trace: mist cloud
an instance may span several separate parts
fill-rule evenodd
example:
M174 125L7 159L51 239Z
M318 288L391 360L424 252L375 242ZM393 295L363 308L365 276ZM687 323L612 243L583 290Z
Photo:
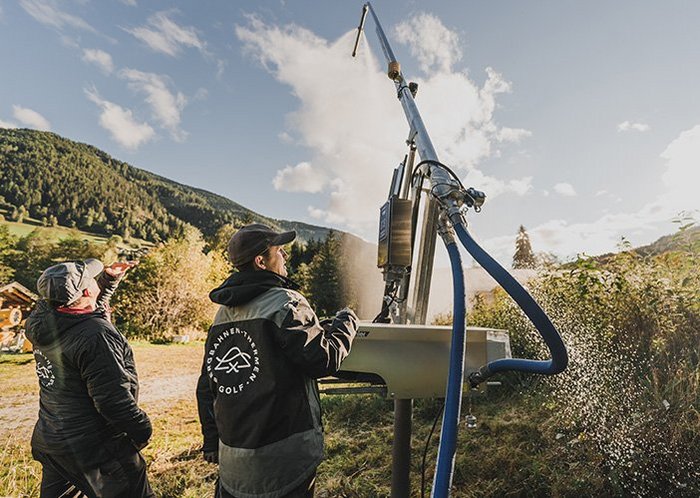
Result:
M348 61L356 33L352 30L333 42L295 24L280 26L263 22L260 18L251 15L246 26L236 26L236 34L243 44L245 52L282 83L289 86L299 102L298 108L287 116L287 127L282 133L289 140L308 148L310 156L306 163L313 164L316 177L307 176L306 183L319 189L319 196L308 211L314 218L327 223L337 224L373 240L376 231L378 207L386 200L392 170L406 154L405 141L408 129L401 107L392 96L396 90L363 38L357 59ZM420 14L397 28L401 40L415 44L409 29L413 23L427 22L434 31L429 42L416 54L425 70L437 68L439 73L416 79L420 85L418 104L443 161L453 165L467 181L478 187L477 180L491 187L490 198L506 191L521 195L530 190L531 178L501 179L485 174L477 168L477 163L497 153L497 144L522 140L530 132L513 128L502 128L493 120L497 95L511 90L511 85L495 69L487 68L487 81L481 86L470 80L466 72L453 69L461 57L458 35L445 28L435 16ZM293 173L287 165L276 178Z

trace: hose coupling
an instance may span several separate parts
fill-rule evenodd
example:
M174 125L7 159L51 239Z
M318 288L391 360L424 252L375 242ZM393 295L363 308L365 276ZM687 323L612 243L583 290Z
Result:
M471 389L475 389L483 382L490 378L493 374L488 367L488 365L484 365L477 371L471 373L468 378L470 385Z
M475 212L479 212L486 199L486 195L483 191L479 191L472 187L470 187L467 189L462 191L463 199L464 204L470 208L474 208Z
M454 244L456 243L456 236L450 218L444 208L439 213L437 230L445 245Z

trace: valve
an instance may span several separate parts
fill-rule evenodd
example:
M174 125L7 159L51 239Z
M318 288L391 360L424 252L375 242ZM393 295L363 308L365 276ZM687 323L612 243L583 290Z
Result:
M401 69L400 64L398 61L391 61L388 65L388 70L387 74L389 78L393 81L395 81L399 79L401 73Z

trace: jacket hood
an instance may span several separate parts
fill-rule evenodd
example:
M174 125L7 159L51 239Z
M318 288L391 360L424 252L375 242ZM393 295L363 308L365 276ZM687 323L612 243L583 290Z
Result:
M33 344L46 346L58 340L61 335L71 328L80 323L93 318L105 318L104 310L99 309L91 313L76 315L58 312L53 308L44 300L40 300L26 321L26 336Z
M287 278L273 272L265 270L258 271L238 272L234 273L217 288L210 292L210 299L215 303L228 306L235 306L245 304L270 289L277 287L295 290L300 289L298 285Z

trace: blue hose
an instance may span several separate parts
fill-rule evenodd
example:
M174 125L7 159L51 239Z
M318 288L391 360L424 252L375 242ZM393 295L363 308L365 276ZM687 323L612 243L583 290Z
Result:
M453 474L456 443L462 396L465 347L465 285L461 257L458 246L454 241L446 245L452 267L453 285L453 323L449 370L444 412L434 481L431 496L441 498L449 496Z
M550 351L552 358L546 361L522 359L501 359L489 363L470 376L472 386L482 382L495 373L505 371L518 371L551 375L562 372L568 364L568 354L559 334L545 313L530 295L504 268L482 249L470 235L462 223L455 223L454 228L459 239L466 249L475 259L504 289L517 303L539 331ZM465 347L465 285L460 252L454 241L445 245L450 258L453 280L454 305L450 360L445 407L433 487L431 495L434 498L447 498L451 487L462 396Z
M523 287L497 262L477 244L475 240L471 237L463 224L459 223L454 226L457 236L465 248L484 269L493 277L516 302L538 330L550 351L551 359L542 361L515 358L496 360L486 365L469 377L473 385L482 382L495 373L505 371L517 371L551 375L557 374L565 370L568 363L568 355L564 344L559 334L548 317L537 303Z

